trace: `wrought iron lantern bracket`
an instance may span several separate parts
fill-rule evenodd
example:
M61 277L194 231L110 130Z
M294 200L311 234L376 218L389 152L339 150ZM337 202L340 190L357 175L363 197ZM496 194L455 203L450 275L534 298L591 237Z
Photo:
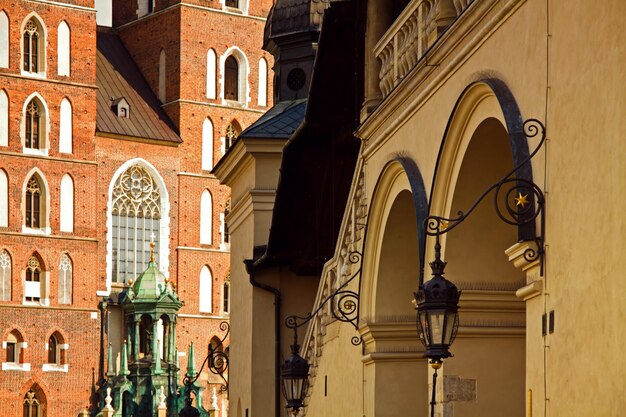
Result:
M536 119L529 119L523 122L523 134L529 139L539 137L539 143L535 149L515 167L496 182L487 188L466 211L458 211L456 217L428 216L424 221L424 230L426 235L438 237L448 233L457 227L471 215L477 207L487 196L493 192L493 201L496 214L504 222L513 226L521 226L535 222L538 217L540 222L539 230L534 239L537 248L527 248L522 255L528 263L539 259L540 269L540 275L543 276L545 251L544 243L545 227L545 197L541 188L531 180L522 178L515 178L514 175L535 156L545 143L546 133L543 123ZM504 201L504 208L500 201Z
M347 259L351 265L359 264L358 270L354 273L320 303L315 310L305 316L289 315L285 320L286 327L294 330L294 345L297 345L297 334L298 328L306 324L311 320L323 309L326 304L330 302L330 310L333 317L339 321L349 323L356 329L358 329L359 310L359 293L345 288L358 276L360 277L362 266L362 253L355 251L348 254ZM350 342L357 347L363 342L362 337L358 336L353 336Z
M219 324L220 331L226 332L219 342L215 347L209 343L208 348L208 352L200 368L194 376L187 375L183 378L183 382L186 392L185 391L186 400L189 402L191 390L191 386L197 381L205 367L212 373L219 376L223 381L220 385L220 391L223 392L228 391L228 381L226 377L229 365L229 359L227 354L222 350L219 349L224 346L224 342L230 333L230 326L228 322L224 321Z

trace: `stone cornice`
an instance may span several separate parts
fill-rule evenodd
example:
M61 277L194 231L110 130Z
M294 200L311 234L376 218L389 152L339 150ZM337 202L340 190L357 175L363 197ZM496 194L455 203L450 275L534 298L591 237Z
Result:
M507 19L526 0L485 0L473 2L457 19L416 65L379 106L360 126L356 134L364 140L365 147L363 153L366 159L379 148L415 113L435 94L438 90L497 30Z

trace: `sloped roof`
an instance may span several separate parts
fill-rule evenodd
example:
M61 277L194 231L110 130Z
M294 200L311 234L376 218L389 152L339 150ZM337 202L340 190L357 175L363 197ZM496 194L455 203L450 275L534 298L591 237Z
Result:
M166 142L170 144L182 143L181 139L174 129L173 124L162 109L157 98L142 75L140 71L118 36L114 34L98 31L97 36L97 106L96 129L99 132ZM130 108L130 118L118 117L111 106L122 98L126 100Z
M304 118L306 109L307 99L298 99L300 100L282 101L278 103L269 110L253 124L243 131L239 136L241 138L289 138L300 125Z
M265 42L270 38L292 33L314 31L319 30L323 17L324 11L328 6L331 0L277 0L272 8L268 17L265 29Z

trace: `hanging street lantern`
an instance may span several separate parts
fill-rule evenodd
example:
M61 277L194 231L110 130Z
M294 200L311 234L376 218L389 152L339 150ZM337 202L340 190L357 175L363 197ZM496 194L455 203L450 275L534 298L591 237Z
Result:
M457 288L452 282L443 277L446 262L441 260L441 247L438 237L435 247L435 260L430 263L433 275L431 279L420 285L419 290L415 295L417 304L417 325L419 338L426 348L425 356L430 359L431 364L441 364L442 360L451 356L449 349L456 336L458 327L458 305L461 292Z
M309 366L308 362L299 355L299 346L294 336L294 343L291 347L291 355L286 359L281 367L281 377L283 395L286 401L286 408L290 409L294 417L302 407L308 386ZM297 331L297 328L293 330Z

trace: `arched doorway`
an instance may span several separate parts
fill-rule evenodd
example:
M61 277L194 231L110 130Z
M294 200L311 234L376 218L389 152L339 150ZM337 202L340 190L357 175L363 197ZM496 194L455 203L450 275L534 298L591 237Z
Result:
M428 378L427 363L423 356L423 347L417 337L414 306L412 302L412 295L418 287L420 272L420 243L418 221L425 216L425 196L421 178L416 170L406 170L408 161L395 160L387 164L379 178L370 207L364 250L361 292L361 315L366 322L360 329L365 344L363 360L364 366L364 379L367 384L364 405L364 414L378 417L405 416L426 416L428 411Z
M489 197L482 202L465 222L445 236L444 260L448 263L445 276L462 290L459 333L451 349L455 356L447 360L444 365L443 394L439 406L456 416L473 417L524 416L525 362L525 304L515 296L515 291L525 284L524 275L509 262L504 252L518 240L518 231L498 218L493 206L493 199ZM468 209L482 192L513 168L511 147L508 132L499 119L487 117L468 133L471 137L462 158L452 190L449 216Z

